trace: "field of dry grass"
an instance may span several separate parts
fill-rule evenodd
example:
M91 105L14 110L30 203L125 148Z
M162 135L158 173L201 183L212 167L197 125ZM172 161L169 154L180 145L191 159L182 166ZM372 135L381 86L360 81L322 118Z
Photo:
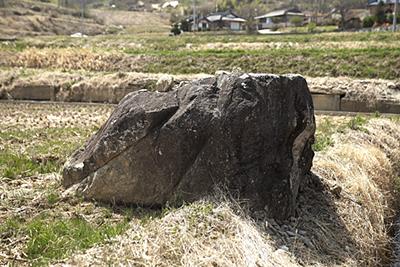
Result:
M82 70L91 71L132 71L150 73L188 74L199 73L205 73L212 74L218 70L244 69L248 72L287 73L300 73L305 76L316 77L322 77L326 76L337 77L344 76L356 78L377 78L395 80L399 77L399 44L397 34L381 33L325 33L309 35L293 35L275 36L253 35L236 35L205 33L194 34L188 33L181 36L170 36L166 33L147 33L96 36L87 38L72 38L64 36L53 37L23 38L14 42L4 42L0 44L0 67L21 67L55 69L70 71Z
M251 213L235 200L217 190L213 197L180 207L166 207L161 210L151 210L138 207L126 207L83 201L80 197L62 189L59 171L69 154L78 147L106 120L114 106L106 105L74 105L54 104L0 103L1 120L0 129L0 264L26 265L47 263L84 265L127 264L142 266L312 266L379 266L390 261L390 236L388 232L397 205L396 201L400 164L400 118L360 117L317 116L317 141L315 147L317 152L312 175L302 187L296 216L287 221L275 221L260 213Z

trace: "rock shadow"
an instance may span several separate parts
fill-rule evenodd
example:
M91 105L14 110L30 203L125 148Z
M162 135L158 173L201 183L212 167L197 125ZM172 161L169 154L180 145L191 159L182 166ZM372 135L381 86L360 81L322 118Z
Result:
M357 247L338 212L335 202L335 198L341 197L340 193L330 189L328 185L324 183L323 179L312 173L306 176L305 182L301 188L298 197L298 203L295 216L285 221L281 221L265 218L256 213L251 215L264 232L265 232L271 237L277 250L288 251L293 254L297 262L301 265L328 265L326 266L339 265L345 263L352 259L357 252Z

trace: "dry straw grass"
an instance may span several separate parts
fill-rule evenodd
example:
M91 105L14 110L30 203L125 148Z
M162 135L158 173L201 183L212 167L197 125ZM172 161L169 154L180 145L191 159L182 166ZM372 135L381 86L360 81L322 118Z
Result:
M388 224L395 214L397 193L395 189L398 178L400 163L400 125L386 119L374 119L360 131L352 131L346 135L336 137L336 145L325 153L317 155L314 165L313 171L325 180L332 187L338 187L342 188L341 198L336 201L338 212L356 245L358 249L357 257L362 264L376 266L387 262L390 257L390 237L388 233Z
M236 213L232 205L225 202L217 204L211 201L202 201L188 205L173 211L161 218L155 219L144 225L133 224L131 229L123 235L114 240L112 244L101 247L92 248L84 254L74 256L68 263L81 266L100 266L106 263L110 263L114 265L147 266L296 266L292 258L282 250L275 250L261 232L249 218L245 219Z
M89 49L79 48L68 48L64 49L58 48L59 49L47 48L40 49L34 48L29 48L15 54L8 60L12 66L31 68L57 68L69 70L78 70L80 69L85 70L98 71L114 69L114 65L118 63L123 57L121 54L109 52L96 53Z
M224 199L199 201L168 212L157 218L149 218L141 224L131 223L131 229L106 245L95 247L66 261L67 264L83 266L119 265L142 266L380 266L388 263L390 256L390 240L387 221L394 215L395 199L396 194L394 187L400 165L400 125L388 119L373 119L359 131L350 130L346 135L336 136L336 144L326 152L317 154L314 164L313 170L320 178L324 189L317 189L310 186L302 191L298 213L300 217L289 220L294 222L269 223L265 226L265 221L272 222L268 218L261 219L263 223L253 221L238 205ZM286 228L293 226L296 233L302 228L304 237L310 244L303 244L300 239L284 239ZM289 252L285 252L281 243L288 247ZM342 188L341 193L333 188Z

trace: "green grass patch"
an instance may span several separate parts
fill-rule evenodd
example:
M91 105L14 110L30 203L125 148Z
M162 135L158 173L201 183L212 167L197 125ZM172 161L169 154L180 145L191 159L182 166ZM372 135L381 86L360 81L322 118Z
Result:
M366 132L367 132L367 129L363 126L368 122L368 118L366 117L361 116L357 115L358 116L353 117L347 124L350 129L355 130Z
M0 225L0 236L19 236L23 234L29 237L24 251L33 266L45 265L55 260L59 260L65 258L75 252L89 248L96 244L101 243L112 237L123 233L128 228L128 222L124 220L118 223L110 224L95 225L88 222L82 218L70 218L66 219L58 218L50 218L45 215L41 215L29 221L24 221L18 218L12 218Z
M92 134L95 129L90 127L86 128L66 128L50 128L26 130L14 130L2 131L0 134L0 143L5 144L6 149L0 151L0 177L15 178L19 176L25 177L40 174L56 172L62 167L67 157L81 145Z
M315 142L312 147L315 152L323 151L330 147L334 145L334 140L333 135L337 133L344 133L349 130L368 132L368 131L365 127L371 117L361 116L362 115L357 115L349 120L343 120L339 119L335 121L331 118L328 117L324 118L318 123L315 136ZM377 118L381 115L379 113L375 113L371 118Z
M19 154L6 150L4 151L0 151L0 177L15 178L19 176L25 177L34 175L54 172L58 170L59 166L58 162L53 160L40 161L33 159L28 156L23 154Z
M315 152L323 151L329 147L334 145L333 135L338 132L342 133L345 131L346 125L345 123L341 122L335 122L330 118L328 117L323 119L318 123L316 132L315 137L315 142L312 147Z
M331 146L333 146L334 142L331 135L327 134L321 134L316 136L316 140L312 147L315 152L323 151L324 150Z
M60 197L59 193L54 190L50 190L48 193L47 191L46 198L49 205L53 205L57 203L60 199Z

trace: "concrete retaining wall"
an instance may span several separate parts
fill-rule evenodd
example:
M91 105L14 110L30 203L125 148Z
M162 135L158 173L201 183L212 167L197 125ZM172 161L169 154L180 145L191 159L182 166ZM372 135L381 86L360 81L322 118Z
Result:
M400 104L393 103L380 101L376 102L373 106L368 103L359 101L343 99L338 95L312 94L314 105L315 110L328 111L334 111L357 112L364 112L369 113L376 112L385 113L400 114Z
M80 88L70 88L67 93L52 86L48 85L42 85L38 86L34 85L29 86L17 86L8 92L9 98L17 100L57 101L72 102L92 102L111 103L116 104L127 94L141 88L146 88L146 86L133 86L130 88L111 88L108 90L96 90L93 88L88 88L84 87ZM385 102L377 102L373 106L365 102L343 99L340 95L328 94L312 94L315 110L328 111L364 112L374 112L400 114L400 104Z
M340 95L335 95L317 94L312 94L313 104L314 102L314 108L319 110L334 111L339 111L341 102Z
M14 87L12 91L9 92L10 95L12 99L25 100L51 101L55 101L56 90L53 86L45 85L31 85L29 86L18 86Z

